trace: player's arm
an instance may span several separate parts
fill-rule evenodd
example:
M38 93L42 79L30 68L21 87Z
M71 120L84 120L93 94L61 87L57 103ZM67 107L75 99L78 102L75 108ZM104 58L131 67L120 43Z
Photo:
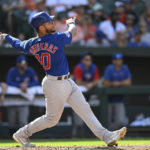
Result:
M67 20L66 19L66 23L68 27L68 31L72 33L72 37L75 36L76 32L76 27L75 23L76 17L72 18L71 18Z
M27 51L27 44L28 42L26 41L22 41L7 34L3 33L0 32L0 41L7 40L9 44L13 45L11 46L17 49L18 50L25 52Z
M34 70L34 69L31 68L30 72L31 76L31 80L28 84L29 87L35 86L39 85L38 78Z

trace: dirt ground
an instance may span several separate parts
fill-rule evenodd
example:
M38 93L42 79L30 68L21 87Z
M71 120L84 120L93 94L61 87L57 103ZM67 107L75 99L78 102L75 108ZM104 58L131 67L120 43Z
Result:
M85 146L81 147L76 146L72 147L49 147L51 146L43 147L30 148L14 147L0 147L0 150L150 150L150 145L148 146L149 145L144 145L142 146L126 146L110 147L83 147Z

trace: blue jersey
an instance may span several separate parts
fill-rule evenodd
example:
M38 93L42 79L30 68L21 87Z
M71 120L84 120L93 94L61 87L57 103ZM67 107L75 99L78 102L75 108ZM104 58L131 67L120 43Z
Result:
M30 87L39 85L37 76L34 70L30 67L27 68L24 74L20 74L17 67L12 67L9 71L7 77L7 84L11 86L20 87L20 84L24 82L26 82L29 88Z
M114 68L116 67L112 64L108 66L107 67L104 73L104 79L112 82L117 81L121 81L125 80L129 78L131 78L131 74L127 65L122 65L121 69L119 71ZM123 97L121 94L120 96L116 95L117 96L113 95L115 96L110 96L109 101L110 102L121 102L123 101Z
M69 70L68 63L65 55L64 50L65 45L70 44L72 40L72 36L71 32L67 32L57 32L54 34L49 34L42 37L40 37L32 38L26 41L21 41L15 38L8 35L7 37L6 35L6 40L15 48L26 53L32 54L39 62L43 67L46 73L47 74L55 76L60 76L68 74Z
M127 65L123 65L119 71L114 68L116 67L112 64L108 66L107 67L104 74L104 79L112 82L115 81L122 81L126 79L131 78L131 74Z

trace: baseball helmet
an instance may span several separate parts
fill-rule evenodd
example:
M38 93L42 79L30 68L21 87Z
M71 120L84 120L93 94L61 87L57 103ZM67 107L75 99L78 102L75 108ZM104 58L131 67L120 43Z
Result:
M48 13L44 12L38 12L40 13L36 13L31 19L30 25L31 24L33 28L38 29L38 27L52 20L53 20L54 16L49 16Z

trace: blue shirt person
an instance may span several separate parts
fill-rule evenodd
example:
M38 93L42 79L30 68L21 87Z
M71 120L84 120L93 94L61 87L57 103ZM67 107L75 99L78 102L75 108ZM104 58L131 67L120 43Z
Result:
M38 78L33 68L27 66L27 58L24 56L18 56L16 60L16 65L18 66L10 68L10 70L8 72L7 79L7 83L8 85L16 87L21 88L22 91L25 92L26 92L27 88L30 87L39 85Z
M104 85L108 87L116 87L127 86L131 85L131 78L132 76L127 65L123 64L123 55L119 53L117 53L112 56L112 64L106 67L104 74ZM123 95L114 95L109 97L109 109L108 107L109 115L109 127L110 129L114 129L118 128L123 125L125 124L123 124L125 117L125 110L123 102ZM114 121L112 123L112 119L113 117Z

